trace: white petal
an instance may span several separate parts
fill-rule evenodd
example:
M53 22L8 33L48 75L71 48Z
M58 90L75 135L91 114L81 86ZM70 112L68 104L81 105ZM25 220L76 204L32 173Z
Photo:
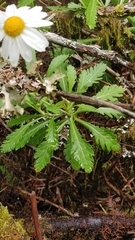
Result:
M8 59L10 52L10 50L12 46L12 41L10 37L6 36L5 37L2 44L2 56L6 61Z
M17 36L19 37L16 37L17 46L18 50L23 58L26 60L24 61L31 62L32 60L32 52L30 47L25 43L21 37L22 36Z
M17 9L15 5L16 4L10 4L12 5L8 5L6 8L6 13L8 17L16 15L15 14Z
M0 29L0 41L4 38L5 34L4 30L2 29Z
M43 27L50 26L54 23L53 22L44 20L40 20L40 21L35 22L37 21L30 21L24 25L28 26L26 27L36 27L34 28Z
M12 66L15 67L17 66L19 59L19 51L17 47L16 38L12 38L12 48L10 50L9 56L9 60Z
M40 6L36 6L34 7L30 9L29 8L29 13L31 13L34 12L32 13L36 12L34 13L41 12L42 11L42 7Z
M29 28L25 28L22 34L21 35L22 38L27 45L28 45L32 48L40 52L44 51L46 47L48 47L49 44L47 39L39 32L35 29Z
M40 12L34 13L36 12L30 12L30 10L27 16L25 15L23 18L25 22L34 22L32 21L36 22L34 21L39 21L43 19L48 16L45 12Z
M42 8L43 7L37 7L39 6L35 7L31 9L29 9L28 13L23 15L24 16L22 16L25 23L33 22L38 21L39 21L47 16L48 16L46 12L41 12Z
M31 7L25 6L23 7L21 7L16 10L16 16L18 16L22 18L24 21L26 16L28 19L29 17L29 8Z
M18 63L19 57L19 53L15 39L16 38L12 38L8 36L5 36L5 37L2 44L2 56L6 61L9 57L9 61L10 61L12 66L16 67Z
M0 12L0 22L4 22L7 18L7 16L5 12L1 11Z

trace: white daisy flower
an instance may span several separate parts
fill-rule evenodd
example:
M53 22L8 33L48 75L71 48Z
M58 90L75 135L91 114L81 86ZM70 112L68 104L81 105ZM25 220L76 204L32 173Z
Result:
M40 12L42 11L42 7L38 6L36 6L32 8L26 6L18 8L13 4L8 6L7 7L5 11L6 12L0 11L0 41L3 40L2 45L2 50L1 54L2 56L5 60L9 59L9 62L10 60L12 66L17 66L19 59L19 55L20 55L26 60L24 61L31 62L32 60L32 53L31 49L34 49L40 52L44 51L49 44L47 39L38 31L34 28L49 26L53 24L51 21L43 20L47 15L48 14L44 12Z

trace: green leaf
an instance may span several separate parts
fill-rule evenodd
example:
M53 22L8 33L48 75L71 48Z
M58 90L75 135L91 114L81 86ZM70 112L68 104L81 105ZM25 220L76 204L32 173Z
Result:
M97 0L89 0L88 3L88 4L85 11L86 18L86 22L88 26L92 29L94 28L96 24L97 12L97 7L98 3L97 5Z
M35 100L32 94L29 94L25 96L24 100L26 104L34 109L38 112L44 115L44 112L42 111L40 105L39 107L36 98Z
M18 143L18 145L16 142L15 149L15 150L19 150L17 149L21 148L26 145L33 136L34 138L35 133L36 134L41 128L42 130L45 134L45 129L44 131L45 125L49 122L47 121L42 121L44 122L39 122L33 125L28 128L24 135L22 135L22 137Z
M70 56L68 55L63 54L63 55L58 56L53 59L50 64L46 74L46 77L50 77L53 73L58 67L59 66Z
M110 86L105 86L93 97L95 98L99 98L97 99L104 100L114 102L116 102L118 97L121 97L123 94L125 90L126 89L121 86L116 86L118 85L114 84Z
M42 142L37 148L34 156L36 160L34 167L35 167L36 172L38 172L42 170L50 161L53 155L54 149L55 151L58 147L58 135L55 123L53 118L52 118L49 123L46 136L46 141Z
M78 165L79 166L87 172L91 172L93 168L94 160L93 158L94 154L92 146L90 144L86 143L86 140L82 138L75 124L73 119L71 117L70 122L69 138L68 141L65 147L64 153L66 157L67 160L75 167L75 165L78 169Z
M34 155L35 159L36 159L34 167L36 172L40 172L50 161L53 155L53 151L54 151L52 147L48 144L48 141L43 141L36 149L36 153Z
M14 149L17 150L22 147L27 143L29 142L30 138L34 136L37 131L44 127L47 123L47 121L45 122L41 122L34 124L34 123L39 120L35 120L25 125L20 127L20 128L15 130L15 131L8 135L6 139L3 143L1 147L1 151L4 152L8 152Z
M17 125L18 125L28 120L33 119L40 117L42 116L39 114L25 114L23 115L22 115L16 118L12 118L8 123L7 125L11 127Z
M40 102L43 108L44 107L45 107L47 111L48 111L55 114L60 114L61 112L60 108L55 104L52 103L51 99L46 98L48 97L43 97Z
M96 108L90 105L84 104L79 104L75 106L79 107L78 108L75 113L76 114L84 112L95 112L98 110Z
M104 127L99 127L89 123L80 119L76 118L77 123L78 122L85 127L92 133L95 138L97 144L100 144L103 150L105 150L107 148L108 151L114 150L112 151L118 151L120 150L120 146L118 142L117 143L117 138L113 131L108 129L102 128Z
M73 87L75 83L76 77L76 72L73 66L72 65L68 65L67 70L68 85L68 92L72 92Z
M92 86L95 83L99 82L99 81L102 77L106 69L106 64L102 63L99 64L87 70L83 70L79 76L79 82L78 84L76 93L82 93L87 91L88 87Z
M34 4L34 0L19 0L17 6L20 7L29 5Z
M71 152L72 140L73 139L69 136L67 144L66 143L64 153L66 157L67 162L68 161L69 161L73 169L77 171L78 170L81 168L80 164L81 163L76 160Z
M83 7L79 4L77 4L73 2L69 2L71 3L68 3L67 7L69 8L67 9L74 11L75 10L76 12L77 9L81 9Z
M30 138L29 143L30 144L36 147L37 145L38 147L39 143L40 145L43 140L46 134L46 129L44 126L44 131L42 128L36 132L34 136Z
M65 77L62 78L58 80L60 87L62 90L63 91L68 92L68 86L67 75L66 77L67 73L68 61L64 61L66 62L63 62L63 64L61 64L58 68L59 73L64 74L65 74Z
M101 107L95 110L97 111L94 111L100 114L105 115L106 115L111 118L115 117L116 118L120 118L121 116L124 117L124 116L125 115L120 112L114 109L105 107Z
M22 126L18 129L17 129L6 137L6 139L1 146L1 151L4 152L8 152L14 150L12 149L16 149L16 145L18 145L25 133L32 123L28 123L30 124L27 124L23 126Z

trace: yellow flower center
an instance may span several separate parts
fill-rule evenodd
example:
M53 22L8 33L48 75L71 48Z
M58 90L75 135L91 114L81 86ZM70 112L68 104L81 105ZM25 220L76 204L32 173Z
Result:
M10 17L5 21L4 26L4 30L6 34L12 37L15 37L21 34L23 31L25 27L25 23L24 22L20 17L16 16L11 16L13 17Z

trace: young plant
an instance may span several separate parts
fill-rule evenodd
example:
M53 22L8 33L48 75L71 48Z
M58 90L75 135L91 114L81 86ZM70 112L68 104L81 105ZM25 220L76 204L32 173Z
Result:
M86 24L92 29L94 28L96 24L97 10L98 5L100 5L98 1L99 0L80 0L78 1L81 3L77 4L73 2L68 3L68 5L66 6L59 6L61 7L55 6L49 6L48 8L55 11L56 10L62 12L66 12L70 11L74 12L74 16L75 15L79 18L84 16L85 15L86 20Z
M79 125L87 129L93 137L97 145L100 145L103 150L107 149L109 151L120 151L120 146L117 141L117 137L113 130L106 128L97 126L80 117L80 114L93 112L99 114L106 115L111 118L113 117L118 118L123 115L114 109L102 107L97 108L93 106L85 104L77 104L66 99L58 100L55 95L56 89L56 79L59 88L63 91L70 93L75 93L79 94L86 93L89 88L96 84L99 84L99 80L102 79L106 69L106 64L100 63L95 66L81 72L78 76L73 66L69 65L67 60L69 56L64 54L54 58L49 67L46 76L43 80L43 86L46 87L46 92L52 94L41 97L37 92L29 93L25 98L25 103L26 105L35 109L36 114L26 114L10 120L7 126L19 126L16 130L7 136L1 147L1 152L7 152L21 148L28 143L35 146L35 169L37 172L42 170L50 161L54 153L59 147L61 143L61 137L65 129L66 131L66 138L65 136L66 143L62 142L64 145L64 154L66 159L76 171L80 168L84 169L85 172L89 173L92 171L94 163L94 148L79 131ZM115 85L108 86L107 85L101 88L93 97L108 101L115 102L120 98L125 90L123 87ZM57 77L58 73L61 77ZM57 68L57 73L55 72Z

